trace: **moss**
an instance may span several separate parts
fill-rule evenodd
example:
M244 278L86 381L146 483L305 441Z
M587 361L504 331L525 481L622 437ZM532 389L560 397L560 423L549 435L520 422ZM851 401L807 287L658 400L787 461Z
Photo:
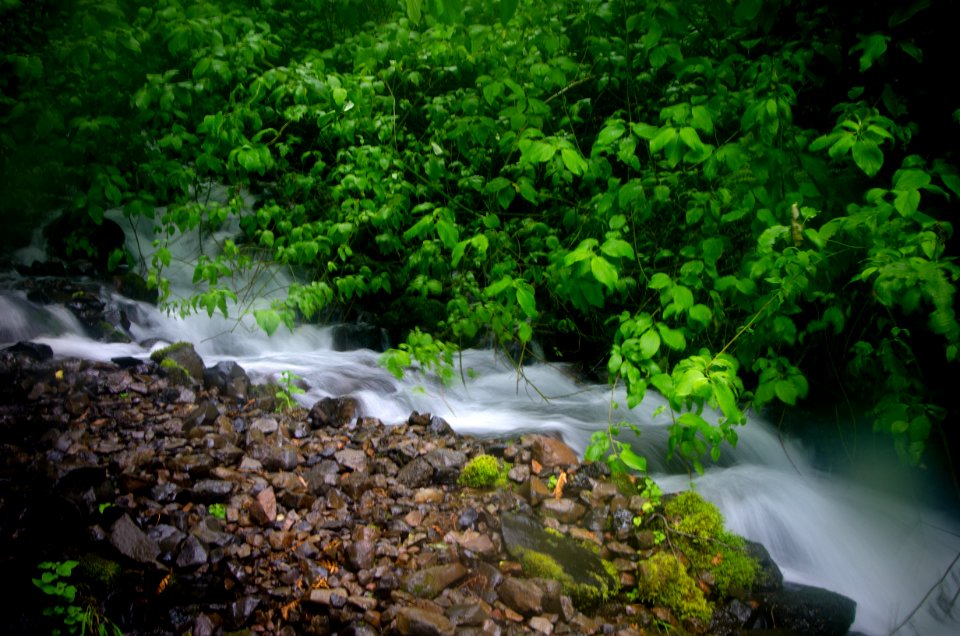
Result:
M193 347L192 343L184 341L179 341L166 347L157 350L151 353L150 359L159 364L171 354L177 351L189 347Z
M611 577L612 587L610 582L599 577L595 577L594 584L578 583L550 556L533 550L526 549L519 552L519 560L525 573L530 577L551 579L557 581L561 584L564 594L569 595L576 605L583 608L596 607L604 604L619 591L618 574L614 565L607 561L601 560L604 568Z
M664 513L671 520L672 528L679 532L672 537L673 543L683 552L693 570L710 572L715 580L714 591L722 598L735 589L748 590L753 584L760 565L746 553L744 539L724 529L724 519L719 510L696 493L689 491L681 494L664 504Z
M658 552L639 565L638 592L642 599L655 605L667 607L682 621L692 619L708 623L712 615L712 610L701 591L682 563L673 554L666 552Z
M91 553L83 556L79 559L79 572L85 579L98 586L109 589L117 581L122 570L120 564L116 562Z
M496 458L487 454L482 454L475 457L465 465L458 479L459 485L475 488L490 488L497 486L506 485L508 469Z

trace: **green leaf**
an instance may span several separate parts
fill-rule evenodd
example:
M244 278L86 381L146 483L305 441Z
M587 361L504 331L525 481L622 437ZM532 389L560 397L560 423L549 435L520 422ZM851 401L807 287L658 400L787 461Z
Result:
M601 146L605 146L609 145L621 137L625 132L625 128L621 121L613 121L601 129L601 130L597 137L596 145Z
M734 19L737 23L742 24L748 23L754 20L758 14L762 6L762 0L740 0L734 13Z
M484 291L484 296L491 298L497 296L513 285L513 279L508 276L504 276L498 281L489 285Z
M650 150L654 153L666 147L670 143L676 140L678 136L678 132L675 128L668 126L664 126L660 131L650 142Z
M774 390L777 397L783 402L791 406L795 405L798 397L797 387L789 380L782 379L776 382L774 386Z
M697 105L692 107L691 120L692 126L704 132L709 134L713 132L714 128L713 120L711 112L705 106Z
M528 318L535 318L538 314L536 307L535 297L533 291L525 286L518 286L516 289L516 298L518 303Z
M869 176L875 176L882 166L883 162L883 154L876 143L867 139L861 139L853 144L853 157L856 164L863 172Z
M687 126L680 128L679 135L682 142L689 148L695 151L699 151L703 149L703 144L694 128Z
M640 337L639 342L641 356L645 359L650 359L654 357L660 349L661 339L657 332L652 330L648 330Z
M522 153L526 160L535 163L541 163L549 161L554 155L557 149L555 145L541 141L534 141L529 144L526 151Z
M500 0L498 13L501 24L506 25L514 15L518 6L519 0Z
M423 0L405 0L407 17L415 24L419 24L422 16L421 11Z
M657 328L665 344L672 349L679 351L686 348L686 343L683 331L672 329L662 323L658 323Z
M709 325L712 319L712 312L708 306L698 303L691 307L688 314L691 319L705 326Z
M918 210L921 198L921 194L916 190L903 191L898 192L894 202L895 209L903 216L910 216Z
M896 173L894 181L894 189L899 191L916 190L928 185L931 181L931 177L929 173L922 170L911 169L909 170L901 170Z
M269 336L273 335L281 324L281 318L278 312L272 309L260 309L254 311L254 317L259 327Z
M647 463L645 458L637 454L628 446L624 445L619 452L619 457L625 465L633 470L641 472L646 472L647 468Z
M615 287L618 277L617 269L601 256L594 256L591 260L591 271L596 280L612 291Z
M672 281L668 274L661 272L656 272L651 278L647 286L652 289L662 289L671 285Z
M887 43L891 37L878 33L874 33L864 36L860 36L860 42L851 48L851 52L860 49L863 51L860 60L860 71L865 72L883 55L887 48Z
M615 238L608 238L600 248L601 252L612 258L626 258L631 259L635 256L632 246L627 242L621 239Z
M712 378L711 383L714 398L726 418L732 422L739 422L742 418L742 414L737 405L736 399L729 385L723 381Z
M585 159L576 150L568 148L563 148L561 151L561 157L564 164L570 172L578 176L583 174L587 169L588 165Z

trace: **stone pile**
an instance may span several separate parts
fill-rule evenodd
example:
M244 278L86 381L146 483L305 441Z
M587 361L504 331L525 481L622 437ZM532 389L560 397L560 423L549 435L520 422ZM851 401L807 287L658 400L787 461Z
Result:
M129 634L457 634L653 634L668 629L715 633L774 627L768 593L786 608L792 598L810 599L805 589L782 587L776 567L768 558L768 588L723 605L711 625L683 623L665 607L649 607L626 592L636 585L638 565L651 550L650 538L631 524L645 501L621 492L601 465L583 465L562 441L539 435L516 440L478 439L458 435L440 418L414 412L406 422L385 424L362 412L349 396L321 400L311 408L276 412L275 387L252 386L242 368L228 362L207 369L189 346L171 349L154 361L121 359L109 364L53 357L45 346L24 343L0 353L0 561L9 585L0 632L29 633L51 628L42 612L48 600L29 583L41 561L79 560L80 596ZM853 602L827 592L812 611L805 605L797 611L802 633L845 633L853 618ZM491 454L511 464L506 488L474 489L457 485L463 465L480 454ZM560 577L523 570L523 553L528 549L551 555ZM563 472L566 487L551 490L548 479ZM818 607L832 608L826 618Z

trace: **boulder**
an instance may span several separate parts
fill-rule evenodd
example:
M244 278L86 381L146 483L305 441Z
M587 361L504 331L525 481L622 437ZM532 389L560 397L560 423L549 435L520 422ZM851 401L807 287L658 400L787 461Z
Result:
M310 410L308 418L314 428L324 428L328 427L337 428L349 425L355 420L358 410L358 404L355 398L349 397L327 397L316 402Z
M203 371L203 379L207 388L217 388L221 394L239 400L246 400L250 390L250 379L246 372L240 365L233 361L223 361Z
M503 512L501 516L501 531L505 547L510 554L521 563L527 576L558 580L563 586L564 592L581 606L597 606L617 590L618 582L597 555L569 537L546 531L540 521L528 515L517 513Z
M794 583L784 583L782 589L762 594L759 599L760 605L757 618L750 627L761 629L776 629L811 636L840 636L847 634L856 614L856 602L844 595L821 588Z
M202 358L198 355L191 343L181 341L155 351L151 355L151 359L168 372L168 376L180 377L177 371L185 372L190 383L201 383L204 379L204 366Z
M560 467L564 468L579 465L578 459L575 452L560 439L542 435L535 435L530 439L532 458L545 468Z

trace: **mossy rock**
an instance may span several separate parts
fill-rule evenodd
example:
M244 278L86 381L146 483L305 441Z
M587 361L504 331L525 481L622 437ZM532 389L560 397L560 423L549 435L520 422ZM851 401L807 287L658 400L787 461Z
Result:
M188 379L191 383L203 383L204 364L202 359L196 352L191 343L181 341L155 351L150 355L151 359L169 372L175 363L186 372Z
M482 454L473 458L464 466L458 479L458 485L474 488L483 489L506 485L507 481L507 469L499 459L487 454Z
M709 571L715 580L714 589L718 597L734 594L742 595L752 588L759 570L759 564L748 552L745 539L725 529L723 517L718 508L695 492L686 491L664 503L664 514L670 521L672 529L677 531L671 538L674 545L683 552L692 570L698 572Z
M512 557L518 560L528 577L553 579L560 582L564 592L581 608L593 608L602 605L619 591L618 575L612 565L601 560L598 556L569 537L546 531L539 520L527 515L506 512L501 514L501 531L505 546Z
M680 621L697 621L703 624L708 624L712 615L712 609L695 581L688 573L686 568L675 555L669 552L658 552L638 565L638 581L637 588L640 598L652 604L669 608Z

